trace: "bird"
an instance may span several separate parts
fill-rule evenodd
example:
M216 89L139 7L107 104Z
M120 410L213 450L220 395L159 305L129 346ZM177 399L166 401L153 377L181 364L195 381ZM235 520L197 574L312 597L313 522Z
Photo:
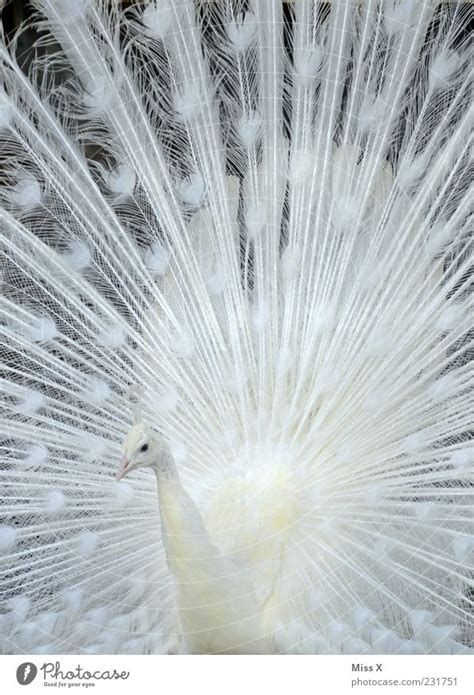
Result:
M212 541L202 516L194 502L182 485L175 462L169 450L160 446L147 428L140 424L131 428L124 443L121 466L117 474L119 480L138 467L148 467L153 469L157 482L162 533L167 565L175 581L175 590L178 619L177 634L182 635L185 645L176 644L175 649L180 650L185 647L187 653L268 653L272 649L270 640L259 637L266 631L263 622L265 613L256 595L255 588L249 580L249 571L230 556L224 556ZM235 601L236 596L241 597L239 601Z
M474 548L472 142L472 6L467 3L396 0L333 1L227 0L152 0L134 5L96 0L32 0L33 14L17 31L0 34L0 251L1 257L0 338L2 404L0 414L0 653L5 654L466 654L473 652ZM25 35L36 37L31 52L23 53Z

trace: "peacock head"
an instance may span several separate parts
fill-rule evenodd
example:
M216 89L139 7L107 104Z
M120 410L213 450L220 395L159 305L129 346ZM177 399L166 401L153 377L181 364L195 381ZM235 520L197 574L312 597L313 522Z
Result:
M120 466L116 476L119 481L133 470L140 467L154 468L159 469L168 465L169 454L163 444L159 442L157 437L151 429L142 423L132 425L125 438L122 447L122 454Z

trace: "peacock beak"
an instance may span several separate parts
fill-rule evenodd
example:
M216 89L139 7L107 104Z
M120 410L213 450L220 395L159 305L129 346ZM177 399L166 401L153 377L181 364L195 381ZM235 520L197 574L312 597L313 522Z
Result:
M120 465L116 475L116 480L119 481L129 473L132 468L130 464L130 459L126 455L122 455Z

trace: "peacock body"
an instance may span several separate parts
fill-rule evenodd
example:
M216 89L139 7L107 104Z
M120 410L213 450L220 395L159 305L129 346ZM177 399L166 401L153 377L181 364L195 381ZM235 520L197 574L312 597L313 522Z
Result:
M361 2L298 0L285 6L275 0L159 1L124 9L102 0L35 0L36 58L25 68L17 49L18 35L0 42L1 240L2 274L1 317L2 393L0 543L1 649L3 653L466 653L473 650L473 530L472 235L472 52L467 31L473 6L427 0L365 0ZM114 480L121 449L126 461L137 464L126 480Z

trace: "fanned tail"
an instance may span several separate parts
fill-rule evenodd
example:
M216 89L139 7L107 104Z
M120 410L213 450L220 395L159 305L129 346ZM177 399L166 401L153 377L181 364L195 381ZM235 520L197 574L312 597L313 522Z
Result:
M197 6L190 0L154 2L122 12L104 1L34 0L41 37L28 76L17 63L15 38L1 41L2 81L0 91L2 296L0 300L2 375L0 550L4 555L0 577L2 652L166 652L174 626L173 585L165 564L154 481L140 470L131 484L113 480L121 440L130 423L129 385L143 386L143 418L169 442L185 487L199 506L219 547L244 561L267 611L267 627L277 652L442 653L469 651L472 632L473 523L472 370L472 51L465 30L473 10L466 4L369 0L357 6L338 0L323 4L302 0L284 6L274 0L228 1Z

